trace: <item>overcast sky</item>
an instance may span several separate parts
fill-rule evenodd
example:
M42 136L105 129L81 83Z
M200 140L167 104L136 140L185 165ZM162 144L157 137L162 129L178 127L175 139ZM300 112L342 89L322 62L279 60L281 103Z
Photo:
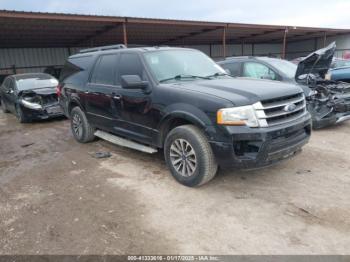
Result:
M277 24L282 25L310 26L321 27L350 28L350 0L291 0L287 1L277 0L247 0L241 1L237 0L123 0L116 0L112 1L104 0L0 0L0 9L28 11L54 12L107 15L144 17L153 18L183 19L196 20L250 23Z

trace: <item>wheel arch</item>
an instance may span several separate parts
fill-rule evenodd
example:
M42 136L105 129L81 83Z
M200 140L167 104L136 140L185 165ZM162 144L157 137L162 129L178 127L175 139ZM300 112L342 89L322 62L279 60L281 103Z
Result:
M84 109L84 108L78 99L74 99L74 98L72 99L68 102L67 111L69 117L70 117L72 109L77 106L81 108L83 111Z
M182 125L191 124L196 126L204 131L208 125L212 125L212 123L208 116L204 112L197 108L191 106L193 111L186 110L180 109L176 109L169 112L163 117L160 123L158 128L159 132L158 140L157 142L158 146L162 148L164 144L165 139L168 133L174 128Z

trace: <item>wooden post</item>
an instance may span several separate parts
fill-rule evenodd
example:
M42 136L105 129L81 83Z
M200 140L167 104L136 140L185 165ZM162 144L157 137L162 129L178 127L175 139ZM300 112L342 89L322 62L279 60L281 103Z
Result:
M226 56L226 25L223 29L222 45L223 47L223 57L225 60Z
M127 21L123 22L123 42L126 47L128 44L127 33L127 29L126 25Z
M285 59L286 55L287 38L288 29L287 27L284 32L283 42L282 53L282 59Z

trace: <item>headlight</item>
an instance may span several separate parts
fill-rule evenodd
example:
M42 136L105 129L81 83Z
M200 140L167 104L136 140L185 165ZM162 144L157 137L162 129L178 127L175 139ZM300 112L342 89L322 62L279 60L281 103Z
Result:
M251 127L259 127L259 123L255 113L253 106L248 106L236 107L232 108L228 108L220 109L217 113L217 124L224 125L236 125L240 126L245 125Z
M331 80L331 72L328 72L325 76L325 80Z
M22 105L28 108L36 110L42 109L42 106L39 104L34 102L30 102L24 99L21 100Z

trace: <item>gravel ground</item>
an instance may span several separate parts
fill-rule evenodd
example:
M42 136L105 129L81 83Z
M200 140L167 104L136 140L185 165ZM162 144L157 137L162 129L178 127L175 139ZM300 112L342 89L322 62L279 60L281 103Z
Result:
M198 189L187 188L174 181L167 170L161 153L150 155L112 145L101 140L88 144L79 144L72 138L68 120L62 119L19 125L13 115L0 113L0 254L300 254L350 254L350 122L331 128L314 132L311 141L297 157L276 166L261 170L245 172L221 171L213 181ZM98 160L91 155L96 152L111 152L112 157Z

